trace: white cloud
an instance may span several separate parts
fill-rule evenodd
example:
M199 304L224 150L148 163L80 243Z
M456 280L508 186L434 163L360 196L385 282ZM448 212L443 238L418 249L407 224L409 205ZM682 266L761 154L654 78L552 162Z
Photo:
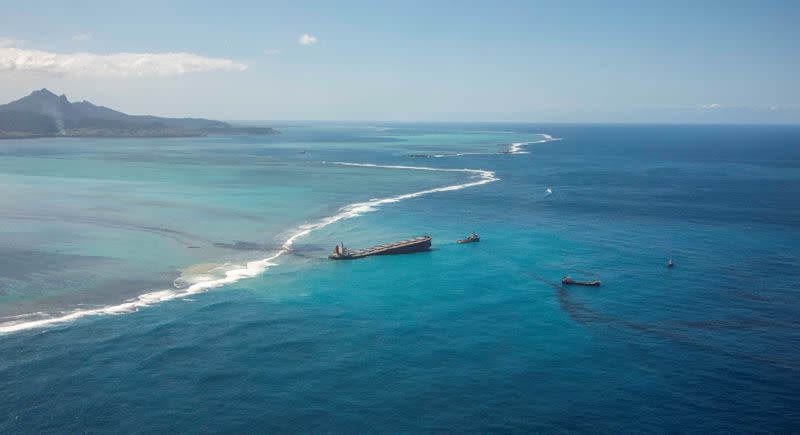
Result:
M79 33L72 36L72 40L75 41L87 41L92 39L92 34L87 32L82 32L84 33Z
M217 70L230 71L244 71L248 66L229 59L205 57L190 53L118 53L106 55L87 53L78 53L64 54L14 48L0 48L0 71L16 71L35 72L56 75L99 77L131 77L170 76Z
M305 46L316 44L318 39L314 36L310 34L302 34L298 39L298 43L301 45L307 45Z
M5 37L0 36L0 48L9 47L17 47L21 46L26 42L23 40L16 39Z
M280 54L280 50L276 49L268 49L264 51L264 54L270 56Z
M713 103L711 104L702 105L701 108L702 109L719 109L723 108L723 106L719 104L715 103Z

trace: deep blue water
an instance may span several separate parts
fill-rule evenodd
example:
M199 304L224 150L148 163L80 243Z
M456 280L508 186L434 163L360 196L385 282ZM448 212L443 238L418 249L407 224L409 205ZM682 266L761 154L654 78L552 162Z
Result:
M0 335L0 433L206 432L798 432L800 421L800 126L633 126L478 124L379 124L391 131L333 124L287 131L281 138L231 138L167 150L155 161L214 168L203 186L236 185L214 194L236 217L214 209L178 225L192 243L231 241L274 242L291 226L329 215L345 204L463 182L467 174L381 169L330 168L329 161L492 170L500 181L408 199L326 227L297 241L292 251L258 277L143 308L132 314L87 316L76 321ZM423 233L434 236L433 252L335 263L324 259L335 243L375 244ZM563 140L527 145L528 154L494 154L424 159L406 157L410 153L498 151L498 145L543 132ZM6 307L26 307L27 280L56 280L56 271L42 278L17 266L0 270L15 286ZM15 145L0 158L34 158L75 153L71 144L43 141L29 148ZM112 159L132 161L131 178L163 168L146 166L138 145ZM203 193L185 187L158 200L189 206ZM20 252L21 228L7 222L0 247ZM268 173L253 169L235 179L223 172L263 157ZM561 275L604 281L599 288L561 287ZM184 263L239 258L222 249L195 254ZM114 274L125 257L97 249L90 258L118 258L102 267ZM68 295L75 300L101 293L102 282L88 289L76 284ZM452 242L474 230L483 236L479 244L459 245ZM158 180L168 185L195 182L189 172ZM264 228L242 217L247 212L272 220ZM93 148L75 159L93 162L99 152ZM146 215L166 226L176 215ZM38 161L25 176L46 171ZM117 240L116 232L87 244ZM271 212L245 206L262 201ZM258 187L240 191L240 179ZM76 260L64 267L90 268ZM43 247L21 265L36 261ZM675 269L664 266L673 257Z

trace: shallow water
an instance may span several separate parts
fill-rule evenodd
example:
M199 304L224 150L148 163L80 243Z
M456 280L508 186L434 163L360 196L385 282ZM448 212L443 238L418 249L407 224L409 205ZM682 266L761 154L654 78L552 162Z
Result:
M0 335L0 430L13 432L138 431L489 431L792 431L800 425L800 336L798 326L800 247L800 129L793 127L734 127L424 124L357 125L327 124L285 129L282 137L222 137L158 140L45 140L0 142L0 175L5 208L0 214L0 313L9 326L83 310L101 309L148 292L180 292L248 263L282 253L254 276L119 315L96 315ZM428 253L335 263L324 259L337 241L360 247L430 233L436 249ZM558 284L562 275L604 281L600 288L563 288ZM425 194L355 210L340 207L417 192ZM496 182L479 173L403 169L395 166L491 170ZM540 142L543 132L563 140L520 145L520 154L498 154L514 143ZM474 230L482 235L481 243L460 246L452 242ZM286 241L306 228L310 230L284 251ZM396 168L340 165L334 162L384 165ZM485 181L459 190L427 191ZM445 157L412 158L411 153Z

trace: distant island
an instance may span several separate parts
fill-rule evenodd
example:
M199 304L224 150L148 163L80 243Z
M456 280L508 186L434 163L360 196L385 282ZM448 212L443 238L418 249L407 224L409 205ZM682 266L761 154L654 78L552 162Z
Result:
M280 133L273 128L261 127L234 126L225 122L198 118L167 118L145 115L130 115L102 106L97 106L87 101L70 102L65 95L58 96L45 88L33 92L29 95L13 102L0 106L0 139L48 137L190 137L210 135L267 135Z

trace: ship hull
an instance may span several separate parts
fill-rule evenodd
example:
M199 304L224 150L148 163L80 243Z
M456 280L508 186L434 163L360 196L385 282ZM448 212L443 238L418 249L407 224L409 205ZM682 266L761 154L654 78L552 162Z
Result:
M599 286L602 284L598 281L594 281L596 282L575 282L570 285L587 286Z
M369 256L409 254L413 253L424 252L430 250L432 245L431 237L425 236L407 240L360 250L352 251L342 254L333 254L327 258L334 260L350 260L364 258Z
M432 244L430 240L424 242L388 250L382 251L372 255L390 255L407 254L427 251L431 249Z

